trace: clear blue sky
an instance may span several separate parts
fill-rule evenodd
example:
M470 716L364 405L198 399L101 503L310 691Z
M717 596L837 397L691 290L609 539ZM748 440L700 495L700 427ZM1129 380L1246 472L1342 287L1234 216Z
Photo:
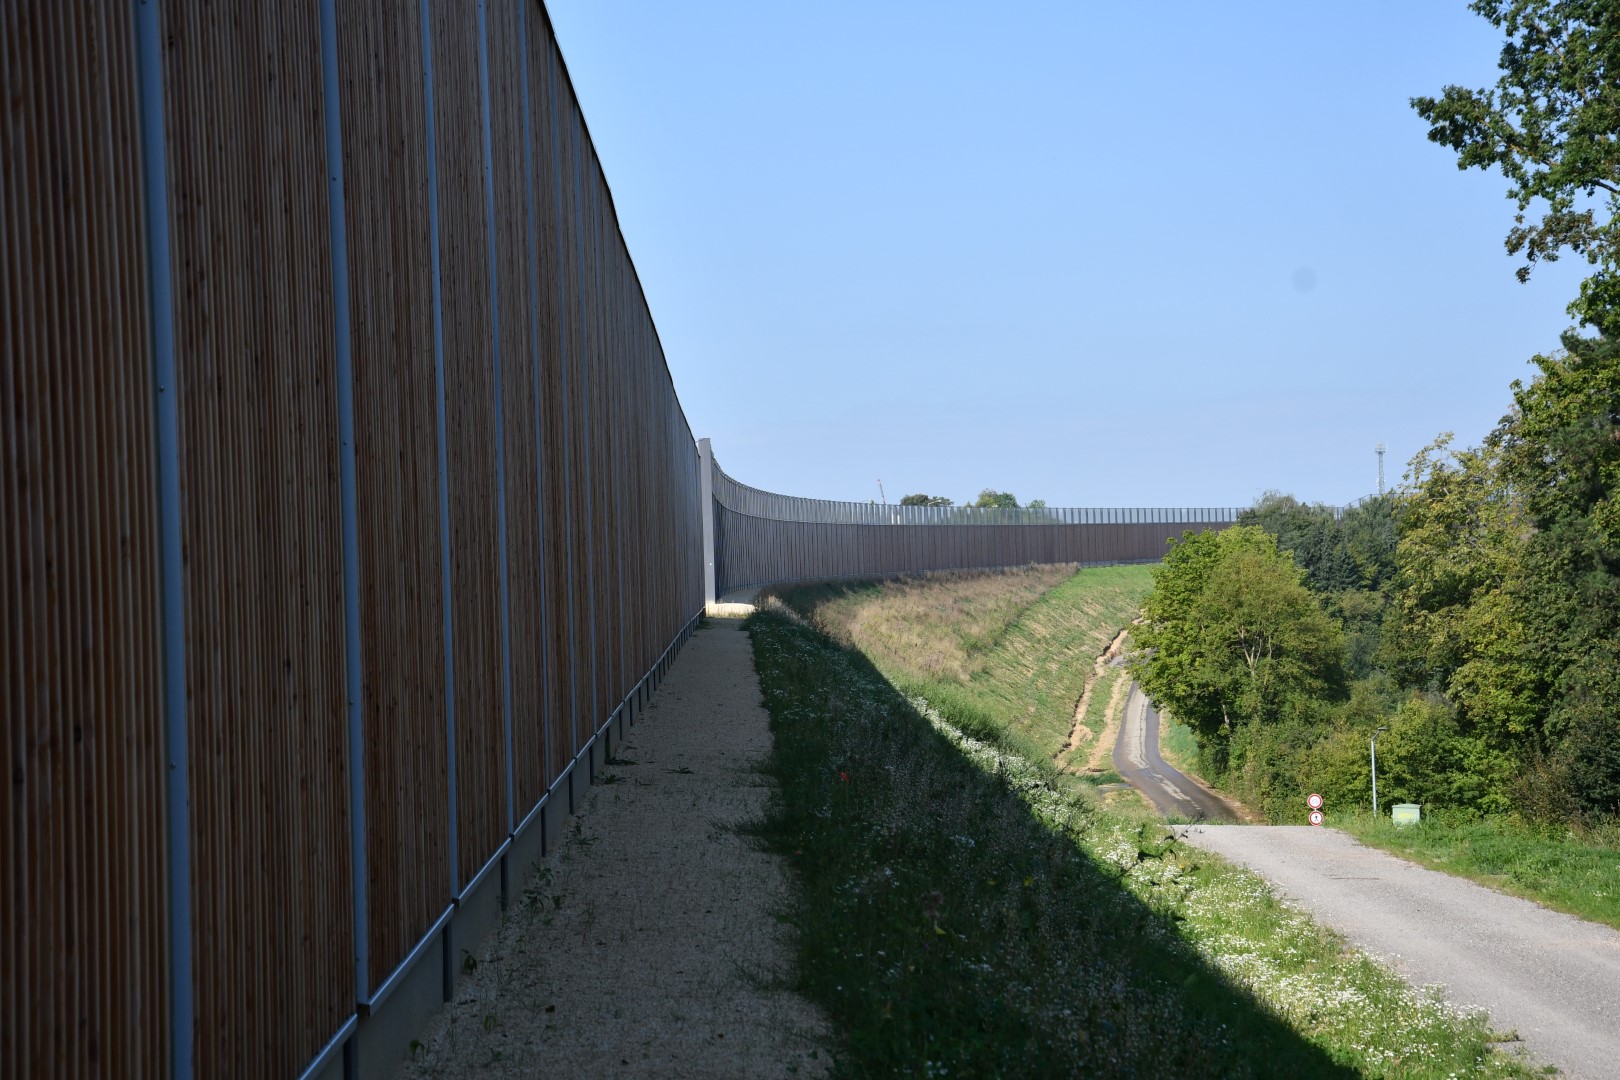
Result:
M1498 421L1532 354L1556 347L1584 264L1562 261L1520 286L1502 244L1513 213L1500 175L1457 171L1452 153L1430 143L1406 99L1449 83L1492 84L1501 38L1462 1L1111 4L550 0L549 5L690 423L738 480L786 493L850 500L920 491L963 500L990 486L1057 505L1246 505L1268 488L1336 504L1375 488L1374 442L1386 440L1392 482L1417 450L1445 429L1471 445Z

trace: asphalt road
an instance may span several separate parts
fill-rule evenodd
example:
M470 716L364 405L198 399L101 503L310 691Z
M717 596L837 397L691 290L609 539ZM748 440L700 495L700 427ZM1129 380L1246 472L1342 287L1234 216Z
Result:
M1163 815L1195 821L1229 822L1239 819L1224 802L1164 762L1159 751L1159 713L1134 682L1126 700L1120 731L1113 750L1113 763L1122 778L1147 797Z
M1184 826L1177 830L1186 841L1251 868L1318 921L1343 933L1352 943L1384 961L1414 985L1441 984L1452 1004L1486 1010L1497 1030L1516 1030L1533 1058L1578 1079L1620 1077L1620 931L1549 910L1453 876L1429 870L1362 844L1334 829L1305 826Z

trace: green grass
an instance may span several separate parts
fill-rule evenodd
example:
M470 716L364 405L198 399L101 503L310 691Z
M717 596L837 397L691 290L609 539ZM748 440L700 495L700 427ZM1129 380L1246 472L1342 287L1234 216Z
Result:
M1196 774L1198 758L1198 745L1191 729L1161 712L1160 717L1160 752L1165 761L1183 773Z
M1583 835L1534 829L1508 819L1494 818L1452 824L1428 817L1416 825L1396 827L1388 817L1331 814L1328 822L1369 845L1379 847L1433 869L1468 878L1496 889L1534 900L1548 907L1620 929L1620 828L1613 827Z
M790 864L800 889L787 917L798 931L797 989L822 1007L843 1034L834 1065L837 1076L1273 1076L1500 1077L1533 1075L1517 1061L1492 1052L1485 1027L1415 992L1297 912L1281 907L1257 877L1179 843L1149 816L1104 811L1081 780L1059 773L1048 757L1025 758L992 728L975 738L919 698L909 700L864 656L784 613L760 612L747 623L774 736L768 767L779 788L757 835Z
M781 599L838 640L862 650L902 689L920 694L959 723L978 729L986 725L1009 728L1008 735L1027 752L1056 756L1068 742L1077 703L1096 660L1120 629L1134 621L1151 586L1150 566L1110 566L1073 571L1073 567L1032 567L1012 572L915 579L899 585L823 586L784 591Z

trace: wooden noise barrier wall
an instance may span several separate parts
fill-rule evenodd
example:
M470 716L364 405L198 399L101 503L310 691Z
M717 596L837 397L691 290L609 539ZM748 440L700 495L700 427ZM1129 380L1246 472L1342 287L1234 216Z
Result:
M740 484L719 468L706 439L701 441L713 513L705 576L710 600L761 585L892 576L909 572L999 568L1033 564L1153 562L1163 558L1168 541L1186 533L1225 528L1236 521L1237 508L1081 508L987 509L967 507L916 507L821 500L775 494Z
M1233 510L981 511L873 506L780 496L735 483L694 444L549 19L539 0L302 0L250 5L188 0L0 0L0 69L7 105L0 179L0 671L8 794L0 814L0 1076L270 1077L388 1075L456 980L463 957L551 838L693 630L707 598L753 584L1031 563L1155 560L1171 535L1231 523Z
M7 93L0 212L0 656L7 796L0 826L0 1075L276 1077L392 1069L422 1008L437 1003L514 867L524 869L688 635L703 605L699 460L546 11L536 0L294 0L256 5L180 0L0 0L0 78Z

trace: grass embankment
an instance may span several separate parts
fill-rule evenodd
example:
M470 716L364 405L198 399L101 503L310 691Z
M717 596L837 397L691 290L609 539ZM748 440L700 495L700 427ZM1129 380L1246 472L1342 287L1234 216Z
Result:
M880 583L821 586L784 590L782 600L839 641L863 651L903 691L922 695L959 725L973 730L1004 729L1025 754L1054 757L1065 748L1074 724L1076 707L1096 659L1115 636L1135 619L1152 583L1149 566L1087 567L1028 567L999 573L942 575ZM1094 694L1082 720L1095 737L1106 722L1107 696Z
M1173 767L1188 775L1198 775L1198 744L1190 728L1160 711L1160 750L1162 758Z
M1397 979L1274 899L1257 878L1180 844L1156 820L1101 810L1088 788L1043 757L1012 753L1010 741L971 737L920 699L908 700L862 655L787 614L765 611L748 623L775 742L768 766L780 789L759 835L791 863L801 887L790 917L799 930L798 989L825 1009L845 1035L836 1070L842 1076L1528 1076L1520 1063L1491 1052L1484 1027L1410 991Z
M1381 848L1430 868L1477 881L1492 888L1536 901L1548 907L1620 929L1620 827L1612 826L1581 835L1566 831L1539 830L1502 817L1457 823L1426 818L1417 824L1398 827L1386 816L1331 814L1328 822L1369 845Z

